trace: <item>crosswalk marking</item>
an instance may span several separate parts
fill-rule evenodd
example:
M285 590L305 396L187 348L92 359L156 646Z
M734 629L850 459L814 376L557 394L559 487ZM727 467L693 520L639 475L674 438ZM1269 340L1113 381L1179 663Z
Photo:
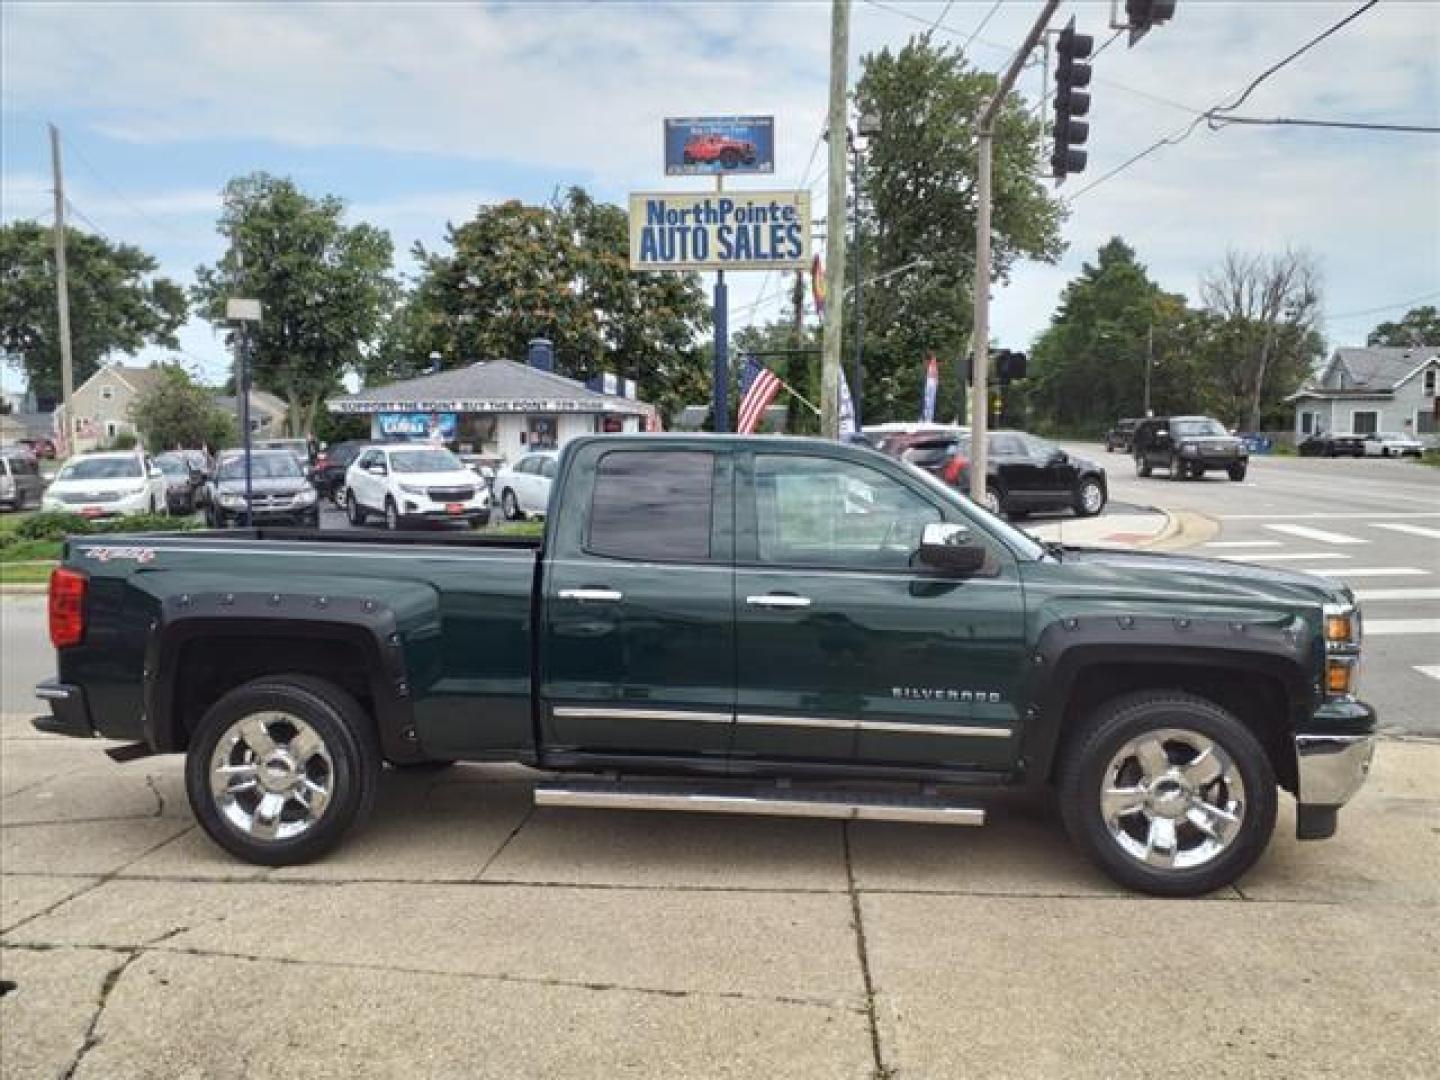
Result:
M1203 546L1210 548L1227 548L1232 549L1266 547L1282 547L1282 541L1264 540L1253 540L1251 541L1216 541L1206 542Z
M1375 523L1374 527L1426 538L1440 540L1440 529L1424 526L1409 524L1381 523Z
M1366 620L1364 624L1365 637L1376 636L1411 634L1440 634L1440 618L1416 619Z
M1327 512L1287 514L1281 513L1252 513L1216 515L1219 520L1256 520L1261 521L1334 520L1342 519L1364 521L1373 521L1378 518L1389 520L1430 519L1440 518L1440 512L1372 512L1347 512L1333 513Z
M1354 591L1357 600L1366 602L1400 600L1429 600L1440 599L1440 589L1416 589L1397 588L1393 589L1363 589Z
M1414 670L1433 679L1440 680L1440 665L1415 665Z
M1330 572L1322 571L1326 576L1347 578L1373 577L1428 576L1430 572L1424 569L1405 567L1384 567L1372 568L1368 567L1352 568L1347 567L1336 569Z
M1287 524L1266 524L1263 528L1297 537L1307 540L1339 545L1362 544L1370 542L1363 539L1301 525Z
M1347 559L1349 555L1333 552L1280 553L1264 553L1218 556L1221 560L1243 562L1266 560L1275 561L1305 561Z

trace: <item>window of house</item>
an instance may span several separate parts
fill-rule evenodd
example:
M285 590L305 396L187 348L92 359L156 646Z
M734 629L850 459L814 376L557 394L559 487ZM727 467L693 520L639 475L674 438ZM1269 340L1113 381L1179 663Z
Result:
M1352 422L1351 431L1357 434L1371 434L1379 431L1378 412L1373 410L1360 410L1352 413Z
M111 401L114 397L114 388L107 384L100 387L100 396L102 401Z
M1317 417L1316 413L1309 411L1302 411L1300 415L1300 426L1301 434L1306 435L1314 434L1316 428L1315 422Z
M1440 370L1432 366L1424 372L1423 379L1423 391L1426 396L1435 396L1437 387L1437 378L1440 378Z
M714 460L712 453L689 451L618 451L605 454L598 463L592 497L587 550L595 554L621 558L694 561L710 559Z
M116 421L110 420L105 421L105 435L107 440L113 440L118 433L118 425Z

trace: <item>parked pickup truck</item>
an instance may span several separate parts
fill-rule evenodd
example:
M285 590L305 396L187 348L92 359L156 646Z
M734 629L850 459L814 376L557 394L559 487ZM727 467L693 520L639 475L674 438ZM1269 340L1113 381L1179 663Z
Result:
M1362 624L1349 589L1310 575L1185 557L1042 545L915 468L864 448L797 439L648 435L578 438L562 455L544 539L272 530L71 538L50 586L50 631L58 652L58 678L37 688L53 713L34 722L41 731L135 741L112 757L185 752L188 799L208 835L239 858L273 866L317 858L370 811L383 765L433 767L456 760L520 762L557 773L535 788L540 805L738 812L981 825L986 796L1006 787L1053 788L1072 839L1118 882L1155 894L1196 895L1228 883L1258 859L1274 828L1279 787L1296 795L1300 838L1328 838L1371 763L1376 716L1354 696Z

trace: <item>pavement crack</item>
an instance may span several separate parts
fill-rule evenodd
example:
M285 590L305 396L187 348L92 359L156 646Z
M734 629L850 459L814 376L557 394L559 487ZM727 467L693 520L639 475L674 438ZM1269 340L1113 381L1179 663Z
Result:
M530 807L500 845L485 862L480 869L474 876L475 880L483 878L485 874L534 816L536 808L533 802Z
M146 785L155 797L157 804L157 808L154 816L158 818L164 816L165 808L165 798L156 785L154 774L146 774L145 779Z
M4 942L8 948L10 943L4 939L17 930L36 920L43 918L69 902L87 894L100 887L108 879L101 877L92 881L84 887L73 893L67 895L38 911L34 912L5 929L4 933L0 935L0 942Z
M68 1066L61 1074L61 1080L72 1080L84 1059L99 1043L98 1027L112 993L119 980L126 970L141 954L141 949L129 950L121 962L109 971L103 980L95 1012L91 1019L81 1046Z
M852 912L852 919L856 937L856 944L865 995L865 1012L869 1030L874 1068L874 1080L887 1080L894 1075L884 1062L877 1019L874 987L870 965L859 892L856 886L852 854L850 821L844 821L842 825L842 839L847 886Z

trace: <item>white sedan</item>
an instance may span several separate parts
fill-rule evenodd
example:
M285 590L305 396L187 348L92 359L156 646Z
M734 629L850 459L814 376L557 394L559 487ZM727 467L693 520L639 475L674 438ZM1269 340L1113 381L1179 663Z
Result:
M122 517L143 514L163 514L167 512L166 480L162 471L143 453L134 451L80 454L72 458L64 464L44 495L43 510L73 513L89 518Z
M351 525L362 525L371 514L383 517L388 528L394 531L410 523L425 521L456 521L478 526L488 523L490 516L490 496L480 479L446 448L427 445L402 443L371 446L361 453L347 469L345 483L345 508Z
M1395 457L1400 456L1422 456L1425 447L1418 439L1396 432L1379 432L1369 434L1364 437L1363 447L1365 456Z
M500 468L493 481L492 488L499 498L502 512L507 520L520 520L529 515L546 515L551 489L556 473L558 453L554 451L541 451L524 455L513 464Z

